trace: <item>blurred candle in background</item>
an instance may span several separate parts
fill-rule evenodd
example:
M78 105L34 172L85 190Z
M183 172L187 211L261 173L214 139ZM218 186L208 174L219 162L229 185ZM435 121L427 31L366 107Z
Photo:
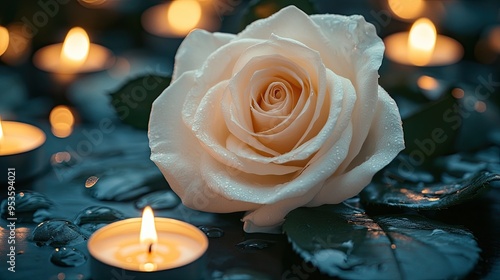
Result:
M21 64L27 60L30 54L31 50L31 37L27 36L26 32L23 29L24 25L20 23L13 23L6 26L7 32L8 33L2 32L4 34L0 36L1 40L0 41L0 45L7 44L7 46L0 58L3 62L9 65L16 66ZM6 39L5 43L1 42Z
M463 57L463 47L455 40L446 36L437 34L434 24L429 19L423 18L415 22L409 32L402 32L390 35L383 40L386 46L386 56L391 60L400 64L418 66L438 66L449 65L457 62Z
M51 114L50 112L49 118L53 135L59 138L65 138L71 135L75 121L75 117L70 108L64 105L58 105L52 109Z
M435 27L429 19L425 18L421 18L414 23L409 33L408 40L408 58L411 63L418 66L422 66L428 64L431 60L434 50L436 43L436 37L437 33Z
M91 43L87 34L83 28L77 27L73 27L68 33L63 43L55 44L44 47L37 51L33 57L33 61L36 67L47 72L63 74L73 74L93 72L104 70L110 67L114 61L114 57L109 49L99 45Z
M400 18L405 20L409 20L414 19L422 15L426 7L425 1L421 0L388 0L388 5L393 14Z
M168 3L158 5L150 8L144 12L141 19L144 29L151 34L162 37L184 37L192 30L196 28L204 29L208 31L216 31L220 26L220 19L217 14L213 12L213 8L209 2L211 1L186 0L175 0Z
M90 42L89 38L87 34L83 29L79 27L75 27L70 30L67 35L64 41L62 46L62 50L60 55L61 67L67 69L72 72L78 71L78 70L86 61L88 57L90 46Z

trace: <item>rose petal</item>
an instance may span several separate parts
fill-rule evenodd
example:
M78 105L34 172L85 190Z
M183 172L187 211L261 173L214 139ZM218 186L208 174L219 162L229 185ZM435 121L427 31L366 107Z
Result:
M224 90L227 87L228 81L223 81L210 89L202 99L200 103L192 124L192 130L200 143L206 147L205 152L224 165L233 169L243 170L248 173L263 175L283 175L299 171L300 167L289 166L273 164L264 164L243 158L238 157L229 151L226 147L228 140L230 143L230 134L227 127L219 125L224 122L221 107L221 101ZM207 118L208 114L212 117Z
M183 119L188 125L192 126L193 117L201 100L208 90L221 81L228 80L231 76L231 71L239 56L239 54L249 47L259 42L258 40L246 39L225 45L214 51L204 63L201 68L196 70L195 79L192 85L184 89L187 94L186 100L183 106L183 112L182 110Z
M371 124L371 128L365 143L359 153L354 159L343 174L337 174L326 181L325 186L308 206L316 206L328 203L338 203L359 193L370 181L375 173L391 162L404 147L404 141L401 121L397 105L384 89L379 87L379 100L377 103L375 116Z
M273 155L277 154L262 148L263 146L281 154L291 151L305 141L313 125L317 121L326 95L325 88L326 79L325 74L325 69L317 52L298 42L273 35L269 40L250 47L241 55L233 70L237 73L230 84L231 101L227 98L225 104L231 104L229 108L225 109L226 123L232 133L241 140L257 149ZM255 124L250 125L248 109L252 107L249 99L244 97L244 89L248 88L248 71L257 65L261 68L270 67L275 64L286 65L282 57L292 61L305 70L297 70L308 74L307 78L310 89L299 98L308 97L304 107L294 109L296 117L290 117L289 125L278 133L270 135L262 135L254 130ZM258 144L253 146L251 138L256 138L265 145ZM238 78L243 75L243 79ZM245 116L242 120L240 116Z
M366 138L371 124L365 121L372 119L375 112L374 105L378 101L376 86L378 86L378 70L382 60L384 48L383 42L376 34L374 26L366 22L362 16L314 15L310 17L295 7L289 6L269 17L251 24L236 37L239 38L253 38L264 39L272 34L296 40L319 52L327 68L332 69L335 73L351 80L355 88L358 99L352 121L357 124L354 140L350 147L349 157L339 169L345 169L359 151Z
M327 70L328 91L331 95L330 100L327 124L326 122L316 136L310 139L305 143L288 153L271 157L256 152L251 150L245 150L245 153L243 154L236 150L231 150L243 157L247 157L252 160L257 162L282 164L300 161L310 158L321 147L327 150L331 148L334 144L329 139L336 139L330 135L333 133L339 133L343 132L351 121L351 115L356 98L352 84L346 79L338 76L330 70ZM348 143L343 149L348 149ZM312 128L315 130L318 128Z
M182 121L180 104L184 103L186 89L192 85L194 78L194 72L186 72L170 85L153 103L148 136L150 140L151 158L162 172L172 189L179 195L186 206L196 209L202 210L209 206L212 211L223 212L239 211L258 208L258 204L249 203L238 201L230 201L207 188L199 169L199 160L204 151L193 134ZM171 137L174 132L176 137Z
M352 135L352 124L349 120L356 97L352 93L352 85L346 80L330 72L335 79L331 89L333 96L339 96L343 106L330 106L330 112L328 120L324 127L316 137L311 140L311 146L306 145L302 149L311 154L307 149L319 150L314 159L310 161L308 166L303 169L300 174L293 174L277 176L258 176L247 172L243 169L234 176L228 176L228 172L223 172L228 166L223 164L224 160L216 160L213 156L204 155L201 160L201 173L208 187L213 191L231 200L238 200L255 203L266 204L275 203L293 197L310 193L310 187L320 183L330 177L345 158ZM222 146L219 157L228 157L234 154L228 152L224 153ZM253 163L259 163L253 158L249 158ZM269 170L273 169L272 165L261 165L267 166ZM210 134L212 130L207 128L206 133ZM237 156L245 156L238 152ZM240 166L230 166L238 168ZM232 168L229 173L233 172Z
M334 56L323 55L325 65L336 73L351 80L355 88L358 99L355 109L353 113L352 120L356 125L353 140L349 149L349 155L345 162L339 167L340 171L346 169L362 147L372 124L366 120L371 120L374 116L376 107L372 104L376 104L379 98L377 90L378 84L378 70L382 61L384 49L384 45L381 39L376 35L376 31L373 25L365 21L363 17L359 16L315 15L310 18L319 26L321 31L328 40L322 44L326 47L336 51Z
M235 35L226 33L211 33L204 30L196 29L189 33L187 37L182 42L177 51L175 58L174 70L172 77L173 80L177 79L182 73L200 68L206 60L210 54L222 46L228 43L231 39L235 38ZM200 46L204 46L201 49Z

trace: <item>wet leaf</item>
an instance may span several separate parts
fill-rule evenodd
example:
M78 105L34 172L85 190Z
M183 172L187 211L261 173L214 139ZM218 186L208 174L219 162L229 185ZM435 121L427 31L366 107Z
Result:
M316 10L310 0L253 0L249 5L244 14L240 25L242 30L250 24L256 20L269 17L269 16L290 5L294 5L301 10L310 15L316 13Z
M147 130L152 103L170 83L171 79L170 77L165 77L149 74L134 79L128 82L114 93L111 94L112 102L118 116L123 122L136 128Z
M469 176L464 179L456 179L451 182L443 183L439 182L426 184L422 183L401 182L396 180L387 180L381 181L375 180L360 193L361 200L364 204L384 206L392 206L409 208L421 210L435 210L449 207L474 198L489 189L490 183L495 180L500 180L500 174L482 171Z
M318 268L323 273L344 279L420 279L424 276L429 279L453 279L465 277L474 267L479 258L480 250L472 234L464 229L434 221L415 215L389 215L369 216L360 209L341 204L339 205L326 205L314 208L300 208L289 213L283 227L295 251Z

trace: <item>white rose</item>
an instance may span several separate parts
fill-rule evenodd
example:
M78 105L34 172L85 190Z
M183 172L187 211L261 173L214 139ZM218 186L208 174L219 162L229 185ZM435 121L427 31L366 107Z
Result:
M373 175L392 160L404 146L403 133L398 108L387 92L378 85L378 70L383 56L384 46L374 27L359 16L319 15L309 16L292 5L265 19L258 20L236 35L195 30L188 35L177 52L172 83L153 104L149 130L151 158L158 166L174 191L179 195L186 206L203 211L223 213L248 210L243 219L245 232L268 231L282 223L287 213L298 207L338 203L359 193L370 181Z

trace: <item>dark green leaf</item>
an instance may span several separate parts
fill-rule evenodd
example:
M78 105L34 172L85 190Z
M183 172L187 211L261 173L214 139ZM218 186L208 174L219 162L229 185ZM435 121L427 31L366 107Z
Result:
M266 18L275 13L283 8L288 6L293 5L303 11L307 14L313 14L317 12L310 0L253 0L249 5L244 14L242 18L241 25L241 30L242 30L251 23L257 20L262 18Z
M345 279L454 279L466 276L478 260L480 251L472 234L463 229L427 219L416 215L384 215L371 217L359 209L340 204L341 205L326 205L314 208L300 208L289 213L283 227L294 248L305 260L309 261L323 273Z
M471 176L465 179L460 179L455 182L426 184L420 183L404 183L395 181L392 183L373 182L367 187L363 191L360 196L363 203L375 205L403 207L421 210L435 210L449 207L477 197L480 194L489 189L490 182L494 180L500 180L500 174L491 173L486 171L482 171Z
M134 79L128 82L114 93L111 94L113 105L119 118L125 123L139 129L147 129L148 125L151 108L153 102L170 83L171 79L170 77L165 77L149 74Z
M447 94L444 98L436 102L430 104L418 112L403 120L403 126L406 149L402 152L423 161L442 155L450 153L454 151L454 144L457 138L462 122L459 106L456 100L451 94Z

